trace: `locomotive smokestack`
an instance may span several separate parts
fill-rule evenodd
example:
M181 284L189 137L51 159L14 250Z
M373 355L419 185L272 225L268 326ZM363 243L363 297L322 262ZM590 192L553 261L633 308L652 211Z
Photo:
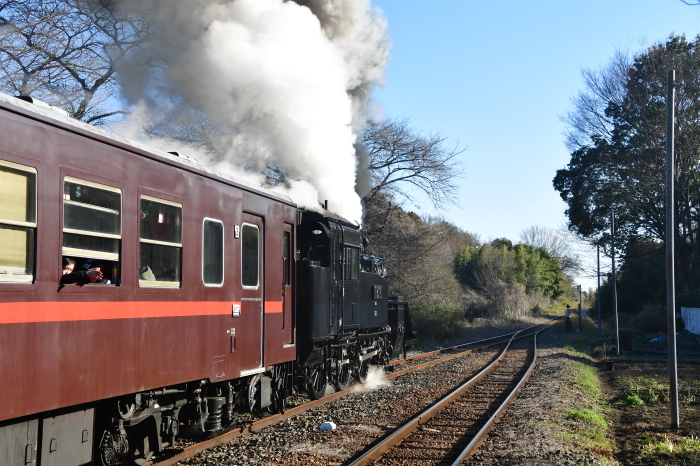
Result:
M328 210L328 200L325 200L324 203L324 209L327 210Z

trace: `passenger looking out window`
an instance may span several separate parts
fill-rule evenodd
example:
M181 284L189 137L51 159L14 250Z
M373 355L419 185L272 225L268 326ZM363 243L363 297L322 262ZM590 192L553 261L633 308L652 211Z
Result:
M63 208L63 255L78 258L83 264L78 270L83 271L99 268L104 277L100 282L118 284L119 276L121 232L121 189L71 177L64 178ZM101 261L97 266L95 261Z
M104 279L99 266L91 269L75 270L76 265L76 261L69 257L63 257L62 264L63 268L60 282L62 285L71 284L81 284L94 283ZM90 261L88 266L93 265Z

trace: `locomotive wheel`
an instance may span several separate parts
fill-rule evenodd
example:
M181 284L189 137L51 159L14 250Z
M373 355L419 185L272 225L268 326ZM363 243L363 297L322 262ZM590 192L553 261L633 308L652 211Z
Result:
M348 363L336 369L335 380L335 385L339 392L350 387L352 383L351 376L351 367Z
M318 400L325 396L326 389L328 378L323 366L317 366L311 369L307 391L310 398L314 400Z
M370 361L366 360L362 362L361 362L359 366L355 372L356 378L357 379L359 383L365 383L367 380L369 372L369 362Z
M393 354L394 348L393 350L393 345L389 344L387 347L387 349L382 356L382 364L385 368L389 366L391 358Z

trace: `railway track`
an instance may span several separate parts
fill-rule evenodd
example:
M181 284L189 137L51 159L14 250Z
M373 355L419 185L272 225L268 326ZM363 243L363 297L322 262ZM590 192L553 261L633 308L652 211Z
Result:
M346 390L333 393L319 400L309 402L287 409L284 413L271 416L242 425L215 438L206 441L183 447L178 451L170 451L168 455L156 459L146 465L170 466L193 457L198 454L207 450L230 442L235 439L259 432L266 428L302 414L306 412L337 400L354 392L355 386ZM416 371L457 358L465 356L474 351L503 344L515 338L524 338L546 327L548 325L538 325L519 331L476 342L469 343L409 357L393 363L394 372L387 374L387 379L394 379Z
M536 335L530 335L532 339L509 343L498 358L475 376L457 388L449 395L415 417L348 464L354 466L373 464L392 466L397 465L460 465L473 454L527 380L536 361ZM527 345L531 340L533 345Z

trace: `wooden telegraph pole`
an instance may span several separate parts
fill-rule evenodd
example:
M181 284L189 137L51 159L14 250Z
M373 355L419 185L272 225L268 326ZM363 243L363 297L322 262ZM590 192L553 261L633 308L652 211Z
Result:
M614 208L611 211L611 245L612 267L613 293L613 301L615 329L616 349L616 355L620 355L619 324L617 298L617 279L615 261L615 219Z

